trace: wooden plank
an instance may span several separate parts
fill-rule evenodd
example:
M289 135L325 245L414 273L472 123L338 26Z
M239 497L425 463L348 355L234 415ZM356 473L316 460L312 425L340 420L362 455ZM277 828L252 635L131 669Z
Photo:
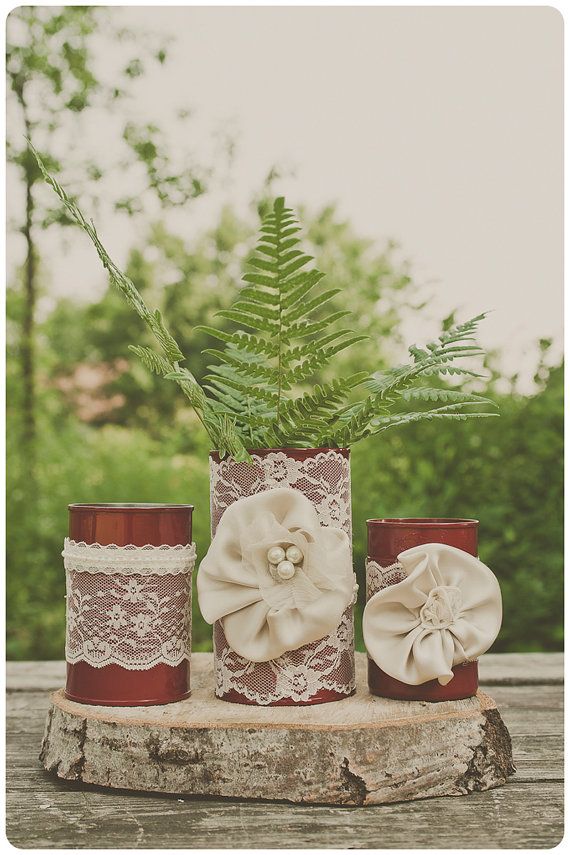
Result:
M504 654L487 654L479 660L480 679L481 685L507 685L558 684L563 682L563 653L506 653ZM6 672L8 691L53 691L65 684L65 661L27 661L25 662L8 662Z
M11 661L6 663L6 685L8 691L43 691L47 692L54 691L65 684L66 674L66 661L58 660L56 661Z
M366 686L366 655L357 653L357 693L339 703L300 707L260 707L226 703L212 696L213 665L210 653L193 656L192 696L188 700L166 706L129 708L87 706L67 700L62 691L54 693L41 757L45 768L64 778L115 787L198 795L281 799L314 804L373 804L471 792L501 785L513 771L510 738L493 701L483 693L465 700L436 703L395 701L369 695Z
M492 687L493 696L512 735L562 735L564 722L564 695L562 686L549 685L547 686L498 686Z
M564 679L564 653L519 653L485 654L479 661L479 675L480 683L487 686L504 685L562 684Z
M500 789L456 799L437 799L372 807L351 808L315 807L279 803L200 800L75 788L50 779L40 790L34 780L25 799L20 793L9 793L7 801L7 837L14 846L25 848L205 848L316 848L321 849L372 848L438 848L453 849L476 848L552 848L563 837L562 786L559 782L530 785L511 783Z
M505 787L459 799L437 799L359 808L311 807L278 803L210 800L106 790L60 780L42 770L37 758L50 697L43 691L31 691L41 675L41 686L55 689L64 683L64 663L9 663L12 678L18 677L17 691L9 694L7 708L7 835L12 844L25 848L242 848L442 848L551 848L561 840L563 832L562 806L563 802L562 775L562 693L560 685L536 686L495 686L492 691L511 733L518 772ZM22 680L22 665L30 666Z

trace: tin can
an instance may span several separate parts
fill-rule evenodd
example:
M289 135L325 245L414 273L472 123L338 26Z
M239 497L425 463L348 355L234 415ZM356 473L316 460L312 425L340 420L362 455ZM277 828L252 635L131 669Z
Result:
M221 620L214 623L213 640L217 697L230 702L257 705L309 705L342 700L355 692L355 683L353 604L349 604L337 629L328 636L289 652L270 662L251 662L242 658L227 644ZM213 537L225 509L241 498L279 487L286 487L301 491L313 504L322 526L333 526L344 530L351 540L351 499L349 449L336 448L293 449L251 449L252 462L244 463L228 458L221 459L217 451L210 454L211 531Z
M397 568L391 569L397 562L397 556L405 550L427 543L443 543L462 550L478 558L478 520L472 519L437 518L407 518L394 519L368 519L368 556L366 570L367 587L366 596L367 600L383 587L401 581ZM368 683L371 694L394 699L436 701L463 699L475 695L478 688L478 665L476 661L456 666L452 669L454 676L447 685L442 685L435 679L419 685L409 685L389 676L369 658L368 663ZM378 566L383 569L380 582L376 570Z
M88 704L120 706L165 704L187 698L190 693L191 582L195 551L192 541L192 506L159 504L69 504L69 534L63 553L66 567L67 609L66 656L67 664L66 696L72 700Z

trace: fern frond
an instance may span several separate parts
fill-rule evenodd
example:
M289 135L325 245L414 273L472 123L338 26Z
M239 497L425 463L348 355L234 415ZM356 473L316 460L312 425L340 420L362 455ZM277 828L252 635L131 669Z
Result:
M472 413L466 412L442 412L435 410L436 411L417 412L394 416L381 422L377 425L372 426L369 432L368 437L382 432L390 428L402 426L410 423L427 420L428 421L442 419L465 421L473 419L498 417L499 413L479 412Z
M203 351L204 354L215 357L221 362L233 367L236 375L250 382L263 382L273 385L277 385L278 379L278 372L276 368L271 366L267 366L255 359L251 359L249 354L243 350L235 348L229 348L224 351L213 349L207 349ZM283 386L285 389L285 382Z
M372 377L363 372L306 390L301 386L326 367L334 355L366 338L336 324L350 312L323 309L338 294L338 290L314 291L324 275L310 265L313 259L299 247L299 226L292 211L280 197L263 221L257 246L249 259L243 286L232 307L217 314L239 327L231 332L206 326L198 329L224 345L204 351L215 359L202 389L191 371L180 365L184 358L177 342L169 331L158 309L150 311L134 284L113 261L102 244L92 221L88 221L74 202L47 169L30 143L42 174L66 209L68 216L88 235L111 281L154 335L161 352L137 345L130 348L150 371L178 384L222 456L228 454L238 460L251 459L245 447L351 445L365 437L420 420L487 418L498 415L481 408L495 407L493 400L458 389L426 387L424 378L452 376L471 379L480 375L456 362L483 354L474 337L483 314L445 330L436 341L409 348L410 362ZM430 404L424 411L394 412L396 406ZM364 383L367 393L363 399L354 402L354 389Z
M257 385L249 383L243 378L236 374L232 367L225 364L220 365L209 366L209 370L214 373L205 376L204 380L217 386L227 386L233 390L257 400L264 401L274 414L277 397L277 392L275 388L269 386Z
M315 386L313 390L294 400L287 400L283 407L282 422L295 440L302 438L317 445L324 445L323 438L327 436L330 430L330 426L338 417L345 404L347 398L352 390L362 383L366 376L366 372L361 372L340 380L336 379L327 384ZM275 428L271 433L272 440L283 439L283 428Z
M437 341L429 343L422 348L415 346L409 348L412 363L391 369L366 380L364 385L371 394L344 413L333 432L333 438L340 444L349 445L378 432L377 426L384 419L392 419L389 413L398 400L406 400L406 394L410 395L409 400L443 400L452 401L456 404L486 406L495 404L487 399L454 390L445 390L438 399L433 397L441 390L425 390L420 387L411 393L410 388L416 379L430 372L440 373L449 368L450 361L458 358L477 355L481 352L479 346L471 344L475 330L485 315L479 315L443 333ZM465 417L475 417L470 412ZM398 418L406 418L409 414L405 414ZM397 421L401 425L407 422Z
M326 318L320 321L312 323L306 320L294 323L287 329L287 339L298 338L312 336L328 328L337 321L351 314L349 311L338 311L333 313Z
M271 357L277 355L277 344L271 340L267 340L249 333L238 331L230 333L207 326L197 326L194 331L205 333L227 344L239 347L251 353L262 354Z
M401 392L401 398L406 401L411 402L416 401L485 404L492 406L497 406L494 401L486 397L472 393L449 389L419 387L411 389L406 389Z
M278 324L267 319L251 317L248 313L232 309L218 311L217 316L233 321L239 324L244 324L249 327L263 332L268 332L273 335L277 334L279 329Z
M452 376L461 376L479 379L483 377L481 373L458 366L444 363L442 364L438 364L425 368L420 372L421 376L443 376L447 375Z
M136 354L148 370L160 376L165 376L172 370L172 366L164 357L147 347L139 346L129 345L128 349L132 352Z
M152 319L148 322L151 329L162 348L167 358L170 362L175 363L185 359L177 343L164 324L160 311L157 308L152 315Z
M225 371L215 379L208 377L210 392L227 408L235 403L230 395L237 394L242 402L251 397L273 409L254 416L256 429L265 431L264 439L267 445L309 443L319 434L325 432L337 416L339 408L345 406L354 386L349 380L295 394L295 389L327 366L332 356L364 339L349 330L329 330L337 321L349 313L338 311L322 317L323 307L338 294L338 288L311 294L324 276L319 270L308 267L313 259L299 248L299 226L291 209L279 197L263 221L259 241L248 261L249 269L243 277L244 284L231 308L220 311L219 316L254 330L254 334L239 331L221 334L206 327L206 332L224 343L224 349L209 349L204 352L214 357ZM246 434L251 414L236 415L241 432ZM292 344L293 339L301 339L303 344Z

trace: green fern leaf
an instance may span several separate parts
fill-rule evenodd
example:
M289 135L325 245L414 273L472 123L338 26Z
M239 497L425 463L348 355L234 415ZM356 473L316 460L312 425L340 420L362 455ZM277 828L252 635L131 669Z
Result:
M417 388L402 390L401 395L403 400L412 402L415 401L436 402L465 403L486 404L492 406L496 406L495 402L486 397L466 392L448 389L417 387Z
M366 380L364 385L371 394L348 410L339 421L333 433L334 438L338 443L351 444L378 432L382 424L405 424L410 413L392 417L387 415L398 400L402 400L413 383L426 372L434 371L440 373L449 365L450 360L479 354L479 348L465 342L471 341L478 324L485 315L480 315L450 329L436 342L430 342L423 349L413 345L409 350L412 360L411 364L397 367ZM447 400L456 402L449 405L446 412L440 411L440 415L453 415L459 418L459 413L451 411L464 406L486 406L493 403L485 399L449 389ZM416 391L417 399L422 400L423 391ZM475 417L474 413L462 414L462 418ZM429 411L420 416L428 418ZM395 418L396 422L386 421ZM415 419L421 419L418 414Z
M232 307L221 311L218 316L255 330L254 335L238 331L221 335L208 328L209 334L225 343L224 349L207 349L205 353L216 358L223 373L216 372L208 378L209 389L222 405L236 409L236 394L241 403L251 397L272 410L253 415L245 410L236 416L236 424L243 435L252 427L261 432L266 443L295 444L312 441L332 424L355 387L351 379L307 392L297 388L327 365L334 354L362 340L349 330L329 331L333 324L349 313L341 311L334 312L323 318L314 315L338 294L338 289L331 289L307 298L324 276L321 272L309 266L313 259L299 248L299 228L292 210L286 207L284 199L278 198L262 223L260 240L248 261L249 269L243 277L245 283ZM302 344L292 344L292 339L302 339Z
M172 368L171 364L163 357L147 347L130 345L128 349L138 356L148 370L160 376L164 376L170 372Z

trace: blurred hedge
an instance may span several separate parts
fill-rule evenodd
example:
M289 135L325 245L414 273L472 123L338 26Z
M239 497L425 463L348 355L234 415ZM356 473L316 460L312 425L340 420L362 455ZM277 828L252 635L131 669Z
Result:
M356 446L352 454L353 508L355 566L362 582L366 543L365 518L373 516L464 516L480 518L480 554L501 579L505 607L504 626L494 649L498 651L561 650L563 634L562 515L562 414L563 370L553 370L541 390L534 397L500 396L501 418L449 427L434 423L413 425ZM138 428L108 425L98 428L83 425L44 404L38 451L37 484L31 496L22 480L16 430L8 433L8 657L19 659L46 659L63 657L65 593L61 548L67 529L67 503L74 501L136 501L191 502L195 505L194 534L201 557L209 542L208 443L191 414L183 409L164 437L155 440ZM194 649L210 649L210 631L201 618L194 598Z

